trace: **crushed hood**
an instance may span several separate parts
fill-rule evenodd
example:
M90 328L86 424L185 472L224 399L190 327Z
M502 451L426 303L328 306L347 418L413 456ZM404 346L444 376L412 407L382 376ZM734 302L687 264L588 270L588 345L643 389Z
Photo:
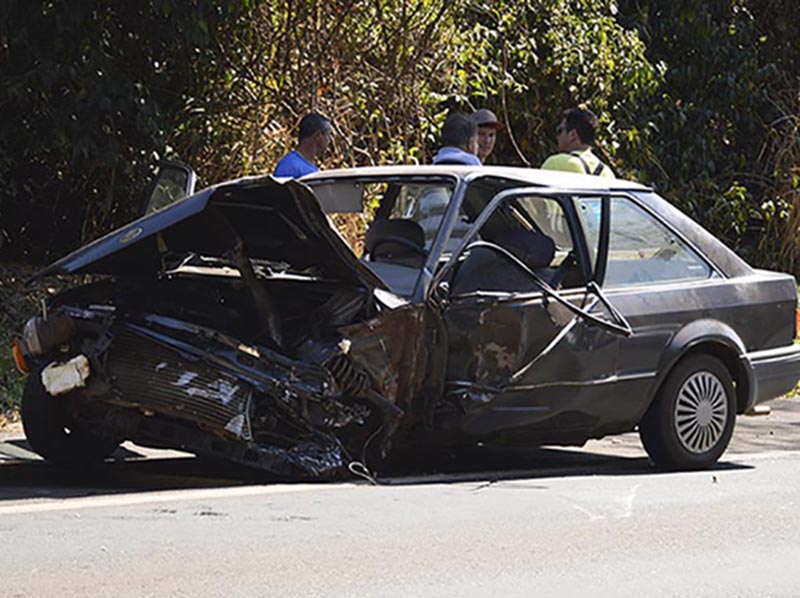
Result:
M305 186L295 181L278 182L270 176L245 178L211 187L161 210L124 226L60 259L35 275L29 282L49 275L94 273L127 276L139 276L160 272L172 257L194 253L201 256L222 258L231 248L237 235L243 242L245 254L252 259L286 264L292 272L300 272L312 269L322 277L377 288L385 288L384 284L356 258L350 247L330 224L313 193Z

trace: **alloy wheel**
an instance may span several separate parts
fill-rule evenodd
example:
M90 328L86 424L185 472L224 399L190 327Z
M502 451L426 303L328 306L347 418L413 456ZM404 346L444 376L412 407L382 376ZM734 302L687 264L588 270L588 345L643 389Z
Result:
M674 421L678 438L685 449L694 454L702 454L712 449L721 438L725 429L728 412L728 404L725 387L716 375L708 371L698 371L688 377L680 387L674 409Z

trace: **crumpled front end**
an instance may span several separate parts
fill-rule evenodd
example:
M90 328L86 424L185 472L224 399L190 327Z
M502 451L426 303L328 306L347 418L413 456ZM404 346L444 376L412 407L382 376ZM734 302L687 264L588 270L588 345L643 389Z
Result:
M237 181L209 189L137 221L61 259L39 274L98 274L112 277L66 291L52 300L49 317L31 320L20 342L47 394L66 408L68 420L89 428L86 438L129 439L141 444L188 450L294 477L331 476L368 454L385 454L405 419L405 407L425 368L407 367L421 353L417 312L423 307L400 302L388 306L375 296L384 283L360 262L330 224L311 191L295 182L282 184L267 176Z
M256 343L244 342L218 330L172 317L153 313L123 314L115 305L63 306L46 320L40 318L30 323L24 343L28 360L38 364L33 374L41 376L49 393L69 407L72 417L106 437L127 439L146 446L180 449L237 463L292 478L331 477L344 473L351 462L361 459L367 448L385 452L404 415L392 398L381 395L386 379L397 380L389 356L371 343L360 356L351 354L354 342L339 334L305 338L291 357ZM73 364L86 362L86 374L71 375ZM45 379L44 371L54 372L58 383ZM389 339L374 337L379 346L390 344ZM373 372L359 362L372 364ZM362 344L357 334L354 343Z

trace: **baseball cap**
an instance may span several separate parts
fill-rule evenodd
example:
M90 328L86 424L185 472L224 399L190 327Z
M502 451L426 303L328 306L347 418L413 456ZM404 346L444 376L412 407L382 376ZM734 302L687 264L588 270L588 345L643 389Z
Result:
M492 127L498 129L500 126L499 122L495 113L488 109L482 108L472 113L471 118L479 127L484 126Z

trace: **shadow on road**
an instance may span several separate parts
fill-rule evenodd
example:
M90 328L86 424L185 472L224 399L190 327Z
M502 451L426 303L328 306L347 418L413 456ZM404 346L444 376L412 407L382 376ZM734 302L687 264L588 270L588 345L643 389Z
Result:
M560 447L556 448L522 449L469 449L438 455L434 457L409 454L392 461L381 473L380 483L391 485L401 485L425 483L486 482L602 475L607 476L619 476L652 474L660 472L646 457L631 457L594 453L586 451ZM751 466L728 462L719 462L713 470L749 469Z
M224 463L189 456L147 457L131 449L120 448L103 464L80 470L56 467L39 460L17 460L4 462L0 467L0 502L30 498L63 498L198 488L219 488L254 484L291 483L259 472ZM564 448L510 449L471 448L457 451L429 452L407 452L384 464L376 476L376 483L387 485L443 484L465 482L493 482L526 479L541 479L601 475L609 476L653 474L657 471L646 457L625 457ZM717 465L717 470L749 468L738 464L724 462ZM13 440L6 443L24 451L30 449L24 440Z

